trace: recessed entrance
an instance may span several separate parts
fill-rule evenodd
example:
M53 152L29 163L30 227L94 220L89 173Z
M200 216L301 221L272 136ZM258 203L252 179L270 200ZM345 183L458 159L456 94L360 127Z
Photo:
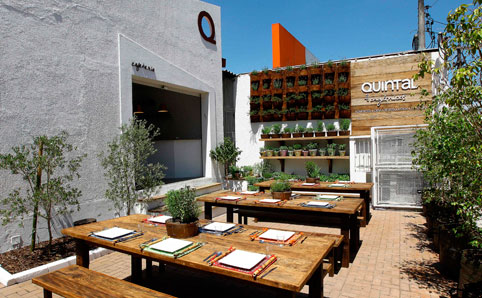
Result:
M167 167L164 183L169 183L203 177L202 140L201 97L182 93L167 89L167 87L161 86L160 88L133 83L132 88L132 101L133 113L137 118L146 120L148 124L152 124L159 129L161 134L155 140L155 147L157 151L149 160L149 162L159 162Z

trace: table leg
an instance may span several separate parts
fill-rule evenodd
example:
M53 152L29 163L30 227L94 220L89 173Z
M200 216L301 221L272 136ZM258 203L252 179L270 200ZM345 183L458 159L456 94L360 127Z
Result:
M52 292L46 289L43 289L43 295L44 293L43 297L46 298L52 298Z
M79 266L86 267L84 268L89 268L89 246L85 241L78 239L75 240L76 244L76 264Z
M323 298L323 263L321 263L319 267L316 270L308 282L309 288L309 297L312 298Z
M344 242L343 249L342 263L342 267L347 268L349 267L350 257L350 231L349 218L345 218L343 221L343 224L341 228L341 233L344 237L343 242Z
M351 252L357 252L359 248L359 244L360 238L359 233L360 235L360 229L358 220L356 215L352 215L351 217L350 215L350 246Z
M363 219L362 218L360 225L362 226L360 227L365 227L367 224L367 202L365 201L364 200L361 211L363 213L361 214Z
M133 282L136 283L140 282L141 281L142 271L142 258L140 257L135 256L131 256L131 277Z
M296 297L296 293L291 291L281 289L277 289L275 292L275 293L274 297L279 298L294 298Z
M368 191L364 191L362 194L363 198L365 202L366 212L366 223L368 223L369 222L371 218L370 205L370 192Z
M152 275L152 260L146 259L146 272L148 277L151 277Z
M211 220L212 218L212 204L208 202L205 202L204 207L205 207L204 209L205 219Z
M227 222L228 222L232 223L233 221L233 207L226 207L227 212L226 214Z

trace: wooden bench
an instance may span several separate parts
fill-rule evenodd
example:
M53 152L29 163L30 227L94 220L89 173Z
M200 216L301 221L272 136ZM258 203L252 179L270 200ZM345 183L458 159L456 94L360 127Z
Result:
M160 297L173 297L173 296L162 293L122 280L97 272L88 269L77 265L73 265L60 269L32 279L32 283L44 288L44 298L51 298L53 293L69 298L90 297L97 297L101 298L106 297L143 297L147 298Z

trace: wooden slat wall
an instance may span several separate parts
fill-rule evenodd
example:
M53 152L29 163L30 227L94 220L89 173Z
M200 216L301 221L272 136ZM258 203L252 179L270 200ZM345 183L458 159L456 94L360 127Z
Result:
M383 126L404 125L423 124L423 112L417 107L420 102L430 100L430 96L422 97L420 93L423 88L432 93L432 82L430 74L422 79L415 81L415 85L420 87L416 90L406 90L392 91L373 93L367 93L362 92L361 87L364 82L374 82L398 79L411 79L414 74L418 72L418 63L422 60L422 56L418 54L416 55L411 55L364 61L351 63L351 93L352 99L351 103L352 113L352 135L370 135L370 128L376 126ZM376 97L406 95L405 101L393 102L384 102L377 108L377 102L366 102L366 94L371 98ZM404 109L402 110L392 110L394 109ZM385 109L393 109L388 111Z

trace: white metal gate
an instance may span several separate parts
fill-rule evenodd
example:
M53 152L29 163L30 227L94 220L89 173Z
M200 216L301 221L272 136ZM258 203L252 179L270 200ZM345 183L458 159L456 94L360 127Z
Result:
M373 202L375 206L384 207L415 207L420 206L421 198L419 192L422 188L423 180L421 174L412 168L412 158L411 153L413 148L414 136L417 126L406 126L408 127L372 128L372 146L374 187L374 198Z

